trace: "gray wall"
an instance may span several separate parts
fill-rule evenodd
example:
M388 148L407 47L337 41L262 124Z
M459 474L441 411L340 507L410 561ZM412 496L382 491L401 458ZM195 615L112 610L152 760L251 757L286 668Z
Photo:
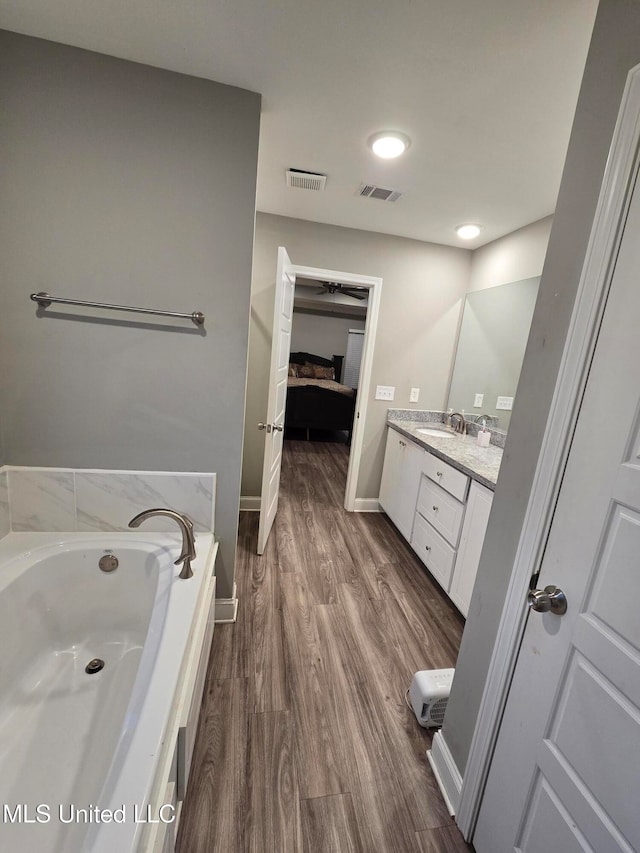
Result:
M640 4L634 0L601 0L578 103L535 312L488 530L443 728L444 736L460 772L464 771L481 697L536 466L591 229L611 139L628 70L640 62Z
M541 275L553 220L551 215L521 228L473 251L469 287L470 292L489 288Z
M376 384L396 386L395 407L442 409L447 391L462 303L468 286L471 255L469 250L448 247L402 238L259 213L257 217L253 273L246 420L242 489L243 496L260 495L264 437L254 426L265 418L268 383L277 247L284 244L294 264L383 277L383 286L372 374L372 393L368 408L359 480L357 486L357 498L378 498L383 458L388 402L372 400ZM419 403L409 404L410 387L421 388Z
M255 93L3 31L0 35L0 183L2 187L0 269L0 338L4 456L6 464L216 472L218 476L217 531L222 544L217 567L220 597L231 595L238 515L260 104ZM83 299L207 313L206 333L201 334L187 321L157 321L125 315L92 314L89 320L77 309L50 311L38 318L28 293L40 290Z
M354 317L344 317L333 314L322 314L303 309L294 309L291 342L291 351L303 351L330 358L334 355L346 355L348 335L349 329L364 329L365 324L364 320Z

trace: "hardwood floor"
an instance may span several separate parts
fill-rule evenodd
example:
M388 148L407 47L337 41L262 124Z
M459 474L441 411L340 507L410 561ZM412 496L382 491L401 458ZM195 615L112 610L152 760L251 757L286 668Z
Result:
M279 510L264 556L256 556L258 513L241 513L237 572L239 607L237 623L216 627L191 777L180 825L179 853L352 853L459 853L470 850L448 815L425 757L432 736L418 725L403 697L416 670L454 666L464 622L384 514L347 513L342 509L349 449L341 444L286 441L284 453Z

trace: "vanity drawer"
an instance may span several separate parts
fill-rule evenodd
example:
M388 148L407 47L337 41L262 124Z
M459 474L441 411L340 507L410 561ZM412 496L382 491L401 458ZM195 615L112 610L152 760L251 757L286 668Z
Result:
M457 469L428 452L424 453L423 467L422 469L424 474L452 495L458 500L464 502L466 498L469 485L469 478Z
M455 551L434 529L420 514L416 513L411 544L416 553L434 577L447 592L452 574L455 557Z
M464 512L464 505L454 498L446 491L427 478L422 476L417 505L417 510L455 549L459 539Z

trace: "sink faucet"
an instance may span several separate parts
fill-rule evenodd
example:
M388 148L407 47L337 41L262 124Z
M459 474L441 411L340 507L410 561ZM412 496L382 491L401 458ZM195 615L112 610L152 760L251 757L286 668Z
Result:
M177 565L183 564L179 577L182 579L187 579L193 577L193 572L191 568L191 562L196 556L193 523L187 516L170 509L160 508L153 508L140 513L130 520L128 526L131 528L138 528L142 522L151 517L160 516L171 518L175 520L180 527L182 534L182 552L174 564Z
M458 412L454 412L449 415L449 422L456 433L466 434L467 430L467 426L465 418L463 414ZM453 424L453 418L457 418L458 422L454 428Z

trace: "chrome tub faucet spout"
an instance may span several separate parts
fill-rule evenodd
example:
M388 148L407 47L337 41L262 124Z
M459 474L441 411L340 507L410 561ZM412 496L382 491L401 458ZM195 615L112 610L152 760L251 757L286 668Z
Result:
M189 517L170 509L162 508L153 508L140 513L130 520L128 527L137 529L144 520L157 516L161 516L174 519L178 524L182 533L182 549L180 555L174 564L178 565L183 564L179 575L180 579L187 579L192 577L191 561L196 558L193 523Z

